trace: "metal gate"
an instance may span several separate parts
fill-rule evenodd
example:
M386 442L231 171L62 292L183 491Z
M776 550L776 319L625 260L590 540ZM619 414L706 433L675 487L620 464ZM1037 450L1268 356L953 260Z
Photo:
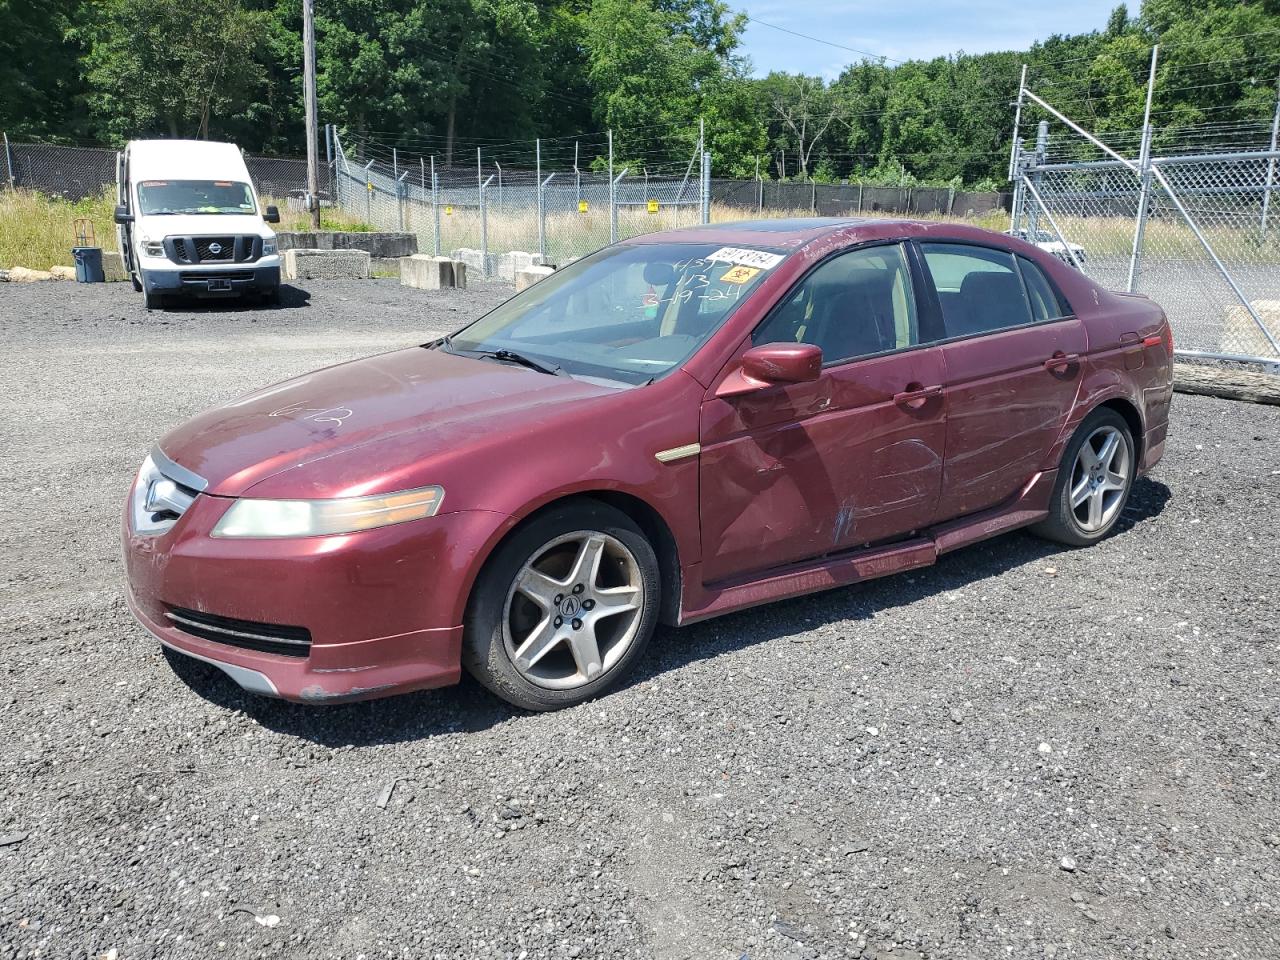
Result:
M1009 171L1015 190L1011 227L1109 288L1152 295L1166 311L1174 330L1176 351L1182 358L1260 363L1280 374L1280 225L1276 203L1280 102L1269 128L1269 141L1258 149L1208 153L1175 152L1157 157L1152 146L1159 132L1150 121L1159 48L1152 51L1145 119L1135 158L1127 156L1081 126L1028 87L1023 67ZM1034 149L1026 149L1018 135L1025 115L1038 107L1051 118L1040 121Z

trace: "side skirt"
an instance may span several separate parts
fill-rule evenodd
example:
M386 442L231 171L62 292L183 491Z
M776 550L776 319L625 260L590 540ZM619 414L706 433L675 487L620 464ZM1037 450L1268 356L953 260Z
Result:
M1056 479L1056 470L1036 474L1021 491L1004 504L967 517L934 526L911 539L766 571L750 579L701 584L697 564L684 571L685 593L678 623L683 625L770 602L831 589L933 564L938 556L1044 519L1048 514L1048 505Z

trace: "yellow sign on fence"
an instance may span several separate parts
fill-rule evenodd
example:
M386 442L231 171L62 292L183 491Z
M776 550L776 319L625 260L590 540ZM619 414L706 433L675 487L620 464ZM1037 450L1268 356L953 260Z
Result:
M659 202L655 199L649 199L647 202L647 212L650 214L656 214L659 210Z
M588 201L584 200L578 200L578 213L587 213L589 208L588 205Z
M453 207L450 205L446 205L444 213L450 217L453 213Z

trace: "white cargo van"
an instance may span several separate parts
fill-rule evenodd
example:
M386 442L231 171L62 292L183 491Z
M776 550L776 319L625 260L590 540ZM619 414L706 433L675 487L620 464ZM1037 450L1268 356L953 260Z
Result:
M165 296L182 294L210 297L238 296L251 292L272 303L279 298L280 263L274 231L266 224L279 222L279 211L273 206L261 209L242 154L233 143L181 140L138 140L130 142L117 158L118 197L115 213L120 249L136 290L145 293L147 307L160 306Z

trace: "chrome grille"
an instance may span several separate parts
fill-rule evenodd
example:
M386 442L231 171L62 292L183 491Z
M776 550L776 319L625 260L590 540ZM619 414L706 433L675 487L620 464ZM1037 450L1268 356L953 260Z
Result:
M194 239L198 260L202 262L220 262L232 261L235 256L236 237L198 237Z

